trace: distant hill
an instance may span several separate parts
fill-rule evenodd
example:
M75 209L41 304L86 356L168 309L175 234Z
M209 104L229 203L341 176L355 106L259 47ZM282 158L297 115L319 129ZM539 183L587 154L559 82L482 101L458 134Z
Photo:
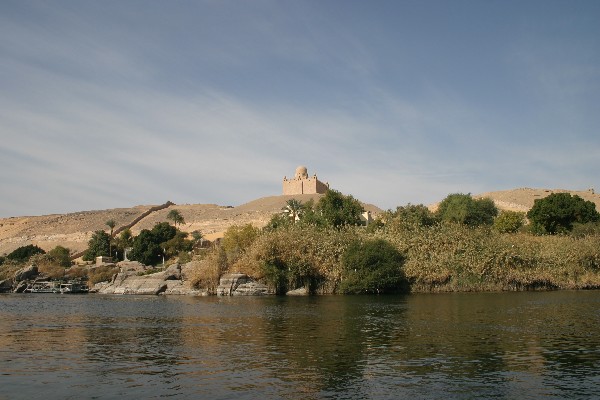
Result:
M596 208L600 211L600 195L595 194L593 190L581 191L576 191L560 189L543 189L519 188L510 190L496 191L489 192L473 195L474 198L491 198L494 202L496 206L501 211L505 210L526 212L533 207L534 201L545 197L553 193L568 193L582 197L585 200L591 201L596 204ZM430 210L435 211L440 203L428 205Z
M58 245L66 246L74 252L84 251L92 234L95 230L107 230L106 221L113 219L117 223L116 228L133 223L137 219L143 216L131 229L135 235L143 229L150 229L158 222L167 221L166 216L171 209L179 209L186 223L179 228L189 233L198 229L210 240L220 237L229 226L249 223L259 227L265 226L273 214L281 211L288 199L295 198L303 202L313 199L317 202L321 194L312 195L276 196L265 197L234 207L211 204L175 205L144 215L154 206L150 205L116 209L80 212L58 215L16 217L0 219L0 254L8 253L21 246L34 244L46 250L51 249ZM487 197L492 198L500 210L528 211L532 206L535 199L542 198L552 193L565 192L578 195L595 203L600 211L600 196L592 191L575 191L520 188L518 189L483 193L473 197ZM374 216L382 212L377 206L364 204L365 209L371 212ZM429 207L435 210L436 204Z
M489 192L480 194L474 197L487 197L493 199L497 207L501 210L521 211L526 212L533 207L535 200L543 198L553 193L569 193L573 195L577 195L585 200L590 201L596 204L596 209L600 211L600 195L596 194L592 189L585 191L574 191L559 189L542 189L520 188L518 189Z
M8 253L21 246L34 244L48 251L58 245L69 248L73 253L85 250L94 230L107 230L106 221L113 219L116 223L116 228L130 224L156 206L147 205L128 208L80 212L58 215L16 217L0 219L0 254ZM207 204L194 204L174 205L149 214L130 228L135 235L143 229L151 229L156 223L168 221L166 217L171 209L178 209L186 222L178 228L189 233L199 229L209 241L222 236L223 232L232 225L251 224L261 227L267 224L273 214L280 212L288 200L292 198L305 202L311 199L318 201L320 194L310 195L274 196L261 198L236 207ZM365 209L375 214L382 211L374 205L364 204Z

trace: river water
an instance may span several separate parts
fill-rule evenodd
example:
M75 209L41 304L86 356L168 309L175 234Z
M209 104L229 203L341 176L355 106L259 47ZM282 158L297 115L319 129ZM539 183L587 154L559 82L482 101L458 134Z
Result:
M422 294L396 296L242 297L192 297L13 294L0 296L0 399L111 399L115 398L238 399L383 399L405 398L426 399L535 398L592 398L600 396L600 291L562 291L554 292Z

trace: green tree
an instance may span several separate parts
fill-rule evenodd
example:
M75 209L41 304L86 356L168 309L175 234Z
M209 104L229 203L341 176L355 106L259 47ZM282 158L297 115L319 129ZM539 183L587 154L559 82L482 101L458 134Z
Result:
M120 232L119 236L114 239L115 246L120 259L123 259L126 248L132 247L134 239L131 230L128 228Z
M163 223L158 223L153 227L151 231L154 237L157 244L160 244L166 242L176 236L178 230L174 227L165 222L161 222Z
M110 236L103 230L99 230L94 232L91 238L88 242L88 248L85 252L83 258L84 261L93 261L96 257L101 256L108 256L110 249L109 245L110 241Z
M53 263L62 267L66 268L70 267L71 263L70 256L70 249L60 246L56 246L56 247L49 251L46 255L49 261Z
M508 211L502 211L498 217L494 221L493 225L495 230L501 233L515 233L519 231L524 225L525 221L525 212L520 212L512 211L506 210Z
M388 210L383 217L387 226L394 228L405 228L415 226L433 226L437 221L435 214L422 204L416 205L409 204L405 206L398 206L395 211Z
M197 242L203 239L203 235L201 231L199 230L194 230L191 234L194 241L195 242Z
M167 258L166 249L167 243L172 239L176 237L178 230L166 222L156 223L152 230L143 229L140 233L134 240L131 254L131 258L140 262L146 265L155 265L161 260L163 255Z
M583 224L587 223L600 221L600 216L593 202L587 201L576 195L573 196L568 193L553 193L544 198L535 200L533 206L526 215L532 222L534 232L554 234L567 232L572 230L575 223Z
M138 261L145 265L155 265L160 261L163 250L158 243L156 238L150 230L145 229L140 232L140 234L134 238L131 255L130 253L131 259Z
M273 231L281 228L290 226L292 224L291 220L287 215L283 215L279 213L273 215L267 224L263 229L266 231Z
M39 254L45 254L46 252L41 248L35 245L31 244L30 245L22 246L16 249L7 255L7 259L19 262L25 262L34 255Z
M113 232L114 228L116 225L116 223L114 219L111 219L105 222L105 223L110 229L110 234L109 249L109 253L112 257L112 252Z
M167 257L172 257L177 255L181 252L188 252L192 250L193 242L186 239L189 233L183 232L178 230L173 238L170 239L162 244L164 247Z
M340 287L342 293L349 294L378 294L405 290L405 277L402 269L405 259L404 255L397 250L393 245L382 239L376 239L363 242L356 241L348 247L342 257L343 277Z
M302 202L296 199L288 199L285 206L283 209L283 211L288 218L294 223L300 220L303 213L304 209Z
M125 229L120 233L119 238L120 241L123 245L128 246L132 245L133 241L133 235L130 229L128 228L126 229Z
M361 215L364 209L360 202L352 197L351 195L344 195L338 191L330 189L319 200L315 207L316 213L321 216L328 226L339 227L347 225L361 225Z
M225 232L221 242L221 246L225 252L228 262L231 263L235 261L242 254L248 249L260 234L260 230L249 223L244 225L240 226L235 225L228 228Z
M173 209L168 212L166 219L173 221L173 222L176 228L178 224L180 225L185 223L184 217L182 215L179 210L175 209Z
M451 222L464 224L469 226L492 225L494 219L498 214L498 210L491 199L487 198L479 199L473 199L470 194L462 194L458 193L448 195L439 205L436 215L441 221Z

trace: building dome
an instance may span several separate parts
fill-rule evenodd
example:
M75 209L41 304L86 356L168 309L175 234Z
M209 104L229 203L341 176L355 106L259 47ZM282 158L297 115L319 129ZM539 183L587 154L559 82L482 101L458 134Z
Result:
M295 178L298 179L307 179L308 177L307 168L304 166L298 166L296 169L295 174Z

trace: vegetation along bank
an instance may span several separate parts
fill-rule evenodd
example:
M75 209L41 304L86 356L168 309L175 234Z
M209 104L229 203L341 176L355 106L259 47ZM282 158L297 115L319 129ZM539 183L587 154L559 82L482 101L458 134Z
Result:
M106 221L112 232L98 231L90 241L84 258L91 260L100 255L123 254L125 248L131 248L128 258L152 267L149 272L161 271L163 258L167 265L177 262L184 267L184 278L192 288L214 294L222 276L229 273L242 273L267 286L272 294L283 294L300 289L313 294L344 294L443 291L486 291L554 289L600 289L600 216L593 203L567 193L556 193L536 201L529 212L499 211L490 199L476 199L467 194L451 194L442 201L434 213L422 205L405 205L385 212L367 226L361 226L361 202L334 190L330 190L317 201L288 200L286 207L261 230L249 224L229 227L220 241L207 246L200 231L191 236L177 228L185 222L175 209L169 215L170 222L157 223L151 230L143 230L135 237L126 229L117 236L112 235L113 221ZM70 275L88 278L90 286L113 278L120 268L110 264L97 268L71 266L65 259L68 250L58 248L47 253L31 247L18 249L1 259L0 279L7 279L24 265L35 263L42 272L50 276Z

